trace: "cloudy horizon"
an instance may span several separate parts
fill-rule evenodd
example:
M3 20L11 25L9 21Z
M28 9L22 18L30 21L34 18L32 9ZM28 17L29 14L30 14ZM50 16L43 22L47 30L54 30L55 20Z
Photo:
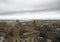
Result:
M22 13L27 12L33 12L36 11L34 12L39 11L45 11L54 10L52 11L56 10L60 10L60 6L59 3L60 1L58 0L0 0L0 14L4 14L5 12L5 14L16 13L21 12L19 13L24 12Z
M59 16L60 12L60 7L59 3L60 5L60 0L0 0L0 19L11 19L15 20L13 19L17 20L16 19L20 20L24 20L35 19L60 19L60 14Z

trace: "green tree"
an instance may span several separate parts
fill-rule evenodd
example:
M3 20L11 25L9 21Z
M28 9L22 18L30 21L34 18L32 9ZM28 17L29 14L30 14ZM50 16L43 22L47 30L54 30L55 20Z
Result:
M8 32L8 36L13 36L13 31L9 31L11 32Z

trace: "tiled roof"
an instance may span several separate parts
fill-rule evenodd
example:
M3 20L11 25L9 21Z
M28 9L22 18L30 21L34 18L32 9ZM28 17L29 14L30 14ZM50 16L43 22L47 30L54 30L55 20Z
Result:
M30 31L23 34L24 35L31 35L39 32L34 30L32 31Z

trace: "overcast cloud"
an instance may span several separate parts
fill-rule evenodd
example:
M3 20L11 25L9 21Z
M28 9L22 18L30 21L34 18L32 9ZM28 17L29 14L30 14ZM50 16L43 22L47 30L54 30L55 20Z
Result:
M59 11L60 9L60 4L59 6L60 1L58 0L0 0L0 14L11 14L16 13L20 12L18 13L24 12L22 13L27 12L34 12L39 11L39 12L43 11L47 11L54 10L52 11L57 10Z
M60 19L60 14L59 16L60 12L60 0L0 0L0 19L16 19L23 20L36 19Z
M26 13L23 13L19 14L21 13L17 13L10 15L0 15L0 19L7 20L25 20L38 19L47 20L52 19L50 20L55 19L57 20L60 19L60 12L58 11L49 11L47 12L38 12L28 13L30 12Z

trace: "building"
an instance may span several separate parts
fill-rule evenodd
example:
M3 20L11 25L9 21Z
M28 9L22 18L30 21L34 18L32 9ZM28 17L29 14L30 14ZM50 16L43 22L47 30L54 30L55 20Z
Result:
M25 25L19 24L22 26L20 26L16 24L12 24L10 31L11 31L6 40L4 41L9 42L38 42L38 31L34 30L34 26L29 25L28 23L26 24L22 23ZM13 34L12 35L12 33L13 33Z
M3 36L0 36L0 42L4 42L4 40L5 40Z

